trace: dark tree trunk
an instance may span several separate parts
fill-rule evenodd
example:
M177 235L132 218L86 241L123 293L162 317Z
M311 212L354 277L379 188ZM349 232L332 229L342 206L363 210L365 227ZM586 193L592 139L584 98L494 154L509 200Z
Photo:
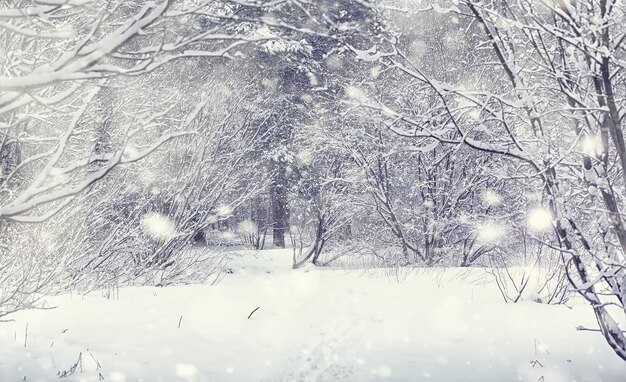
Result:
M81 207L83 216L84 242L90 251L94 251L101 246L102 241L106 238L107 232L112 230L112 221L107 217L112 211L101 211L95 214L90 213L99 209L99 203L104 196L105 190L101 189L103 182L90 189L91 197L87 199ZM93 145L91 148L91 155L94 156L104 154L111 145L110 133L113 115L113 92L108 88L102 87L95 97L98 106L94 116L99 119L98 123L93 132ZM90 173L97 170L99 165L97 163L87 168L87 172ZM120 209L125 210L126 206L122 205Z
M20 148L17 140L11 138L6 134L0 136L0 197L4 197L11 187L15 182L15 180L11 181L9 178L20 162ZM8 242L7 234L6 230L8 225L8 222L0 216L0 251Z
M301 121L304 115L299 111L297 105L301 103L300 97L303 85L307 81L306 76L302 77L298 68L284 66L280 69L281 80L277 90L276 99L279 104L272 119L274 130L269 146L274 154L270 162L270 168L271 180L269 194L271 209L271 222L273 241L274 246L278 248L285 248L285 235L289 225L288 188L290 181L287 170L289 163L289 157L288 153L289 147L293 140L293 124L297 121Z
M6 134L0 135L0 191L6 191L10 182L7 181L11 173L16 169L20 162L20 148L17 140L10 137Z
M270 187L270 200L272 213L273 243L275 247L281 248L285 248L285 235L288 225L289 217L287 190L286 162L283 160L274 161L275 169Z

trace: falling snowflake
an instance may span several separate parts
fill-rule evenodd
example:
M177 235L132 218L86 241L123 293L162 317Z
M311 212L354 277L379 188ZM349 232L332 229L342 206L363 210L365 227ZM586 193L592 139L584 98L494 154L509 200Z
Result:
M258 227L256 223L250 220L247 219L240 222L237 227L237 231L241 234L247 235L256 234L258 231Z
M426 208L433 208L435 204L434 203L432 200L428 199L423 202L423 206Z
M484 243L491 243L496 242L503 237L506 232L505 227L495 222L485 222L478 225L477 228L477 240Z
M304 149L299 151L296 157L297 161L301 164L304 165L310 165L313 159L313 155L310 150L306 149Z
M232 208L228 205L224 204L220 204L217 208L217 210L216 212L218 217L223 218L229 217L232 213Z
M176 369L176 374L179 378L188 380L189 381L194 381L196 376L198 372L198 370L194 365L185 363L177 363L175 367Z
M392 369L387 366L383 365L378 368L371 371L372 374L377 376L383 379L387 379L391 377L392 373Z
M481 199L486 206L497 206L502 204L503 200L502 196L492 190L485 190L481 195Z
M600 137L594 134L589 134L582 137L579 142L577 148L583 153L590 156L595 156L602 152L602 145Z
M174 235L176 230L175 225L168 217L162 214L155 212L150 212L142 217L140 224L144 232L151 237L157 239L164 240L170 238Z
M528 228L532 231L539 232L546 231L552 228L552 216L550 212L546 209L542 207L535 207L528 212L527 218L527 222Z
M346 95L351 99L354 101L361 103L368 103L368 99L369 99L366 93L361 89L355 86L351 85L346 87Z
M126 382L126 377L123 373L119 372L113 372L109 374L109 380L113 382Z

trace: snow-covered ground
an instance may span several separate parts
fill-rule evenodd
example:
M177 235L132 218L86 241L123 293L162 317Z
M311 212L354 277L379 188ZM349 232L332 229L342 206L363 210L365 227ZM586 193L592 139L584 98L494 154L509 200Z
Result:
M397 279L384 272L368 272L312 269L290 270L290 252L270 251L260 255L235 258L231 263L232 271L215 287L200 285L160 288L154 287L124 288L113 294L97 292L85 296L67 295L48 299L59 307L53 310L20 312L11 317L16 321L0 323L0 381L52 381L77 366L65 379L69 381L280 381L364 381L368 380L413 381L626 381L626 364L613 354L598 333L575 331L578 325L593 327L595 320L588 307L578 302L565 306L551 306L534 303L504 304L493 283L486 283L483 271L418 271ZM246 317L259 306L251 318Z

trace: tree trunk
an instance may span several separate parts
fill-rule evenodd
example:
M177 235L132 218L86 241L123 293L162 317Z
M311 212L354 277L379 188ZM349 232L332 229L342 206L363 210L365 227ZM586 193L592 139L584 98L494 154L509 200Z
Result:
M285 248L285 234L288 226L289 218L289 212L287 202L287 187L286 164L285 160L277 160L279 161L274 161L275 169L270 187L270 200L272 213L273 243L276 248Z

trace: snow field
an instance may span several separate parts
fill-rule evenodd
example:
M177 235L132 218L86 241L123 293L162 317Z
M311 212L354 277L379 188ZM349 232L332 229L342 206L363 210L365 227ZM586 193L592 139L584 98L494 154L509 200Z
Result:
M308 268L291 271L288 252L269 251L257 256L232 255L231 273L217 286L195 285L160 288L156 287L122 288L114 294L94 292L86 296L68 295L49 298L49 302L60 307L51 310L25 311L12 316L14 321L0 324L0 381L55 381L58 373L67 372L66 381L152 382L157 381L437 381L626 381L626 366L607 346L599 333L577 331L575 326L595 327L591 309L576 300L568 306L553 306L531 303L505 304L482 270L421 270L412 272L397 280L380 271L364 272ZM251 318L246 318L258 306Z

